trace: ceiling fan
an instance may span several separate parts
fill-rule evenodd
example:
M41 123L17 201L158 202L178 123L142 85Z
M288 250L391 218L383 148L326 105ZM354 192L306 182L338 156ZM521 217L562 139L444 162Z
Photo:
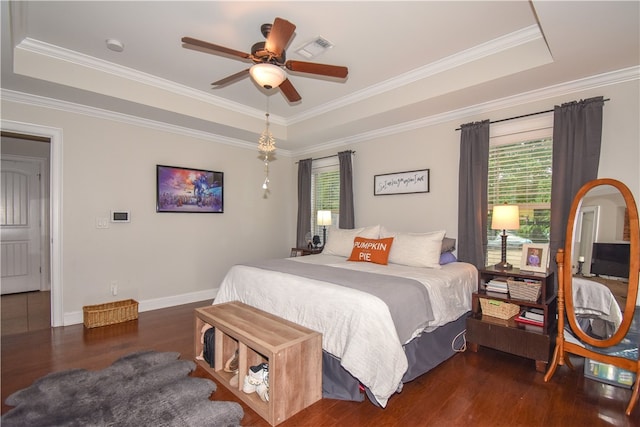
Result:
M285 48L293 36L296 26L289 21L276 17L273 24L265 24L261 25L261 32L267 41L255 43L251 49L251 53L246 53L207 42L189 37L182 37L183 47L215 54L220 54L255 64L251 67L212 83L213 86L221 86L233 83L249 75L259 84L267 89L278 87L289 102L301 101L301 97L287 77L284 68L291 71L345 79L349 71L347 67L292 60L286 60Z

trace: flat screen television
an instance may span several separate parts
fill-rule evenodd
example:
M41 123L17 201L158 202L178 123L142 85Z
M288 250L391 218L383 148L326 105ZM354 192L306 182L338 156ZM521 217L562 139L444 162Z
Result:
M592 274L625 278L629 278L630 260L630 245L625 243L594 243L593 247L590 273Z

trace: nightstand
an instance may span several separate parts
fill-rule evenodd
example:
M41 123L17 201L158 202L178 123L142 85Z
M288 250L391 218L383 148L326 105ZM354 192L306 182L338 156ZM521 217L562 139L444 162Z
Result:
M298 256L303 256L317 254L321 253L323 249L323 247L315 247L313 248L291 248L291 257Z
M471 351L477 352L480 346L489 347L523 357L535 360L536 370L544 373L555 344L557 304L553 273L541 273L525 272L518 269L502 270L490 266L479 270L478 290L472 294L472 314L467 320L466 339ZM544 326L533 326L520 323L514 320L517 315L505 320L493 316L483 315L481 307L481 299L503 302L520 306L520 311L529 308L536 308L544 312ZM494 279L501 280L535 281L540 283L540 295L537 301L528 301L511 298L510 294L502 294L486 291L486 284Z

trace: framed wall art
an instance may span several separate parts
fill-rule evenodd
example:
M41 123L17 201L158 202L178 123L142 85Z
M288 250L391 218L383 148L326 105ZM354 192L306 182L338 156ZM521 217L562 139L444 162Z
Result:
M549 262L549 244L540 244L530 243L528 244L523 244L520 270L525 271L545 273L547 271Z
M427 193L430 191L429 176L430 169L418 170L378 175L374 175L374 196L383 195L418 193Z
M156 184L156 212L212 213L223 213L223 172L161 165L157 165L156 172L157 177Z

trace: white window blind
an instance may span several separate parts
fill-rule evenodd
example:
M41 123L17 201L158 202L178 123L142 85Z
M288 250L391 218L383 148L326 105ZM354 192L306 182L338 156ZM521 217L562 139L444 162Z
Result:
M552 138L544 138L535 140L490 147L489 160L488 191L488 201L490 209L495 204L503 203L518 204L521 208L529 206L533 207L542 206L550 207L550 196L552 168Z
M330 210L332 214L332 226L338 226L339 210L339 194L340 182L339 165L337 157L333 157L313 162L312 171L311 187L312 197L311 221L313 233L322 237L322 227L317 225L317 210Z
M517 124L509 123L510 129L498 126L492 132L489 155L488 190L488 236L487 265L496 264L500 259L500 231L490 229L493 205L505 203L518 205L520 213L520 229L509 231L507 254L509 263L517 267L520 263L522 244L530 241L534 243L547 243L549 239L552 166L552 127L547 118L536 118L535 121Z

